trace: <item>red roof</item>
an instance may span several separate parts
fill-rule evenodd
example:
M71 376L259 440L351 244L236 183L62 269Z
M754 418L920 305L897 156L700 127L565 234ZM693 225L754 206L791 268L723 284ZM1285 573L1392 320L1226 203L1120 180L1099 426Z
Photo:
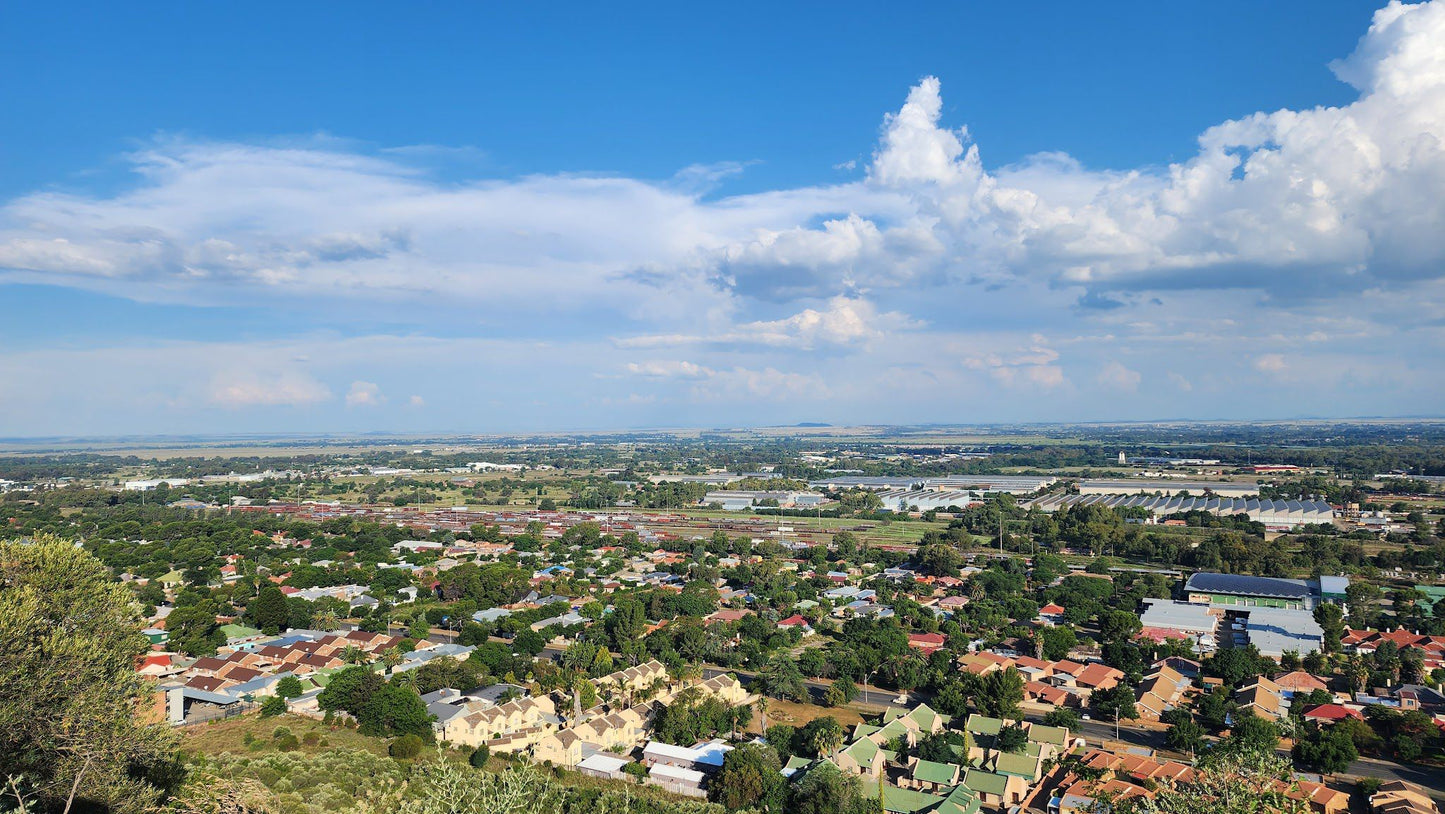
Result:
M779 627L800 627L809 626L809 622L805 618L796 614L783 620L781 620L777 623Z
M1304 711L1303 717L1310 720L1331 721L1339 721L1348 717L1363 720L1363 715L1357 710L1350 709L1341 705L1332 703L1316 705Z
M1060 615L1065 612L1065 608L1059 605L1050 602L1038 610L1040 615Z

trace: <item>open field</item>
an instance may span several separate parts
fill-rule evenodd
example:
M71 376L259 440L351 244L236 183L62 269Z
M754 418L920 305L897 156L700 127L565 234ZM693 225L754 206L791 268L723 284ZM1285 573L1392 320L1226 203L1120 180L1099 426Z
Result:
M250 713L224 720L186 727L182 731L182 749L200 754L217 754L222 752L262 754L277 751L276 741L272 733L279 727L285 727L302 742L296 751L306 754L313 754L339 748L362 750L386 756L389 740L362 735L352 729L341 727L328 727L318 720L290 714L264 718L257 713ZM305 744L305 735L315 733L320 740L314 745ZM428 757L438 754L437 748L427 746L422 755ZM249 733L253 741L249 747L244 740Z
M769 725L784 724L800 728L816 718L833 717L846 729L850 730L855 725L863 720L862 715L856 710L849 707L828 708L812 704L801 704L775 699L769 699L767 717ZM754 734L761 734L761 717L755 713L747 731Z

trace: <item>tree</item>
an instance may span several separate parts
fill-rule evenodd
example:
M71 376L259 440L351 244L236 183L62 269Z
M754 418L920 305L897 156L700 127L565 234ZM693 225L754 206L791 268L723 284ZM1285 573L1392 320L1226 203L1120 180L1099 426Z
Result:
M255 600L247 607L248 615L255 626L270 635L274 635L289 626L291 613L287 603L287 598L279 586L268 584L260 589Z
M1005 670L992 672L982 678L978 696L974 699L979 711L988 716L1003 718L1017 717L1020 705L1024 698L1024 680L1017 669L1010 667Z
M963 560L962 555L950 545L939 543L921 546L918 550L918 557L920 568L925 574L933 576L946 576L957 577Z
M262 717L272 717L283 714L287 711L287 702L283 697L277 696L267 696L262 703L260 713Z
M1077 644L1077 636L1071 627L1056 626L1044 628L1041 633L1043 658L1050 661L1058 661L1066 658L1068 654Z
M1044 715L1042 721L1045 725L1065 728L1071 731L1077 731L1081 723L1080 714L1071 707L1057 707Z
M301 696L304 692L303 686L298 678L293 675L287 675L278 681L276 685L276 695L284 699L295 698Z
M432 739L431 717L419 695L412 689L394 684L383 684L363 705L357 717L360 724L359 730L364 734L377 735L396 735L413 734L427 741Z
M798 734L798 739L804 751L818 757L826 757L840 746L843 738L843 730L838 721L830 716L824 716L810 721Z
M820 762L807 771L794 790L789 814L862 814L867 810L861 783L857 777L844 775L839 769L829 762Z
M764 739L778 754L780 761L785 763L796 751L797 731L795 727L785 724L775 724L765 728Z
M0 541L0 776L25 776L45 809L67 809L79 799L118 814L149 810L165 789L160 770L172 763L176 737L162 724L141 723L136 712L150 705L152 689L135 671L136 660L148 647L140 631L139 608L127 586L114 582L102 562L68 542L40 532L30 544Z
M808 701L808 691L801 673L795 661L786 653L779 653L770 660L760 676L766 693L775 697L796 702Z
M1325 727L1312 723L1307 726L1303 737L1297 739L1292 752L1294 758L1304 765L1325 774L1337 774L1345 771L1360 756L1348 731L1331 726Z
M396 738L389 744L388 751L391 757L402 759L411 759L417 757L421 752L425 742L416 734L407 734Z
M1278 745L1280 734L1279 727L1273 722L1249 713L1241 712L1232 729L1229 740L1232 745L1254 750L1266 750L1272 752Z
M225 643L225 636L219 629L213 604L207 601L193 605L177 607L167 616L166 623L170 646L185 654L198 657L214 654L219 646Z
M1117 800L1110 807L1121 814L1257 814L1264 812L1275 814L1304 814L1310 810L1305 803L1288 795L1291 788L1295 788L1290 763L1270 752L1250 750L1212 750L1202 759L1186 780L1157 780L1158 790L1151 796L1140 795Z
M1184 718L1172 724L1166 732L1165 737L1166 744L1172 750L1194 754L1204 745L1204 735L1203 728L1191 718Z
M1117 722L1124 719L1134 719L1138 717L1133 690L1126 684L1120 683L1106 690L1097 690L1092 693L1089 700L1091 710L1108 720Z
M1022 752L1027 745L1028 741L1028 735L1021 726L1015 725L1008 725L1001 728L995 740L995 746L999 752Z
M1331 603L1322 603L1316 607L1313 614L1315 620L1323 630L1323 648L1326 653L1335 653L1340 652L1342 645L1342 639L1345 632L1345 625L1342 611L1338 605Z
M384 682L381 678L366 667L356 666L340 670L331 676L326 686L317 697L318 707L323 710L343 710L359 718L360 712L374 693L380 689Z
M846 676L839 676L825 692L824 698L826 705L834 707L843 706L853 701L858 695L858 688L851 679Z
M777 752L768 745L748 743L728 752L717 776L709 786L709 799L732 810L748 808L771 812L780 812L786 799L786 781L780 773L781 765Z

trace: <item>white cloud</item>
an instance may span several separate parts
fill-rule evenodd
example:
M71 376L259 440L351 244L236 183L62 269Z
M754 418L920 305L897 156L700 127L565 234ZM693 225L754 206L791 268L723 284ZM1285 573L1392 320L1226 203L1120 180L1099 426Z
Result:
M423 408L426 404L425 399L420 395L411 395L408 400L408 406L415 408Z
M378 385L372 382L357 380L352 382L345 399L346 405L350 407L374 407L385 403L386 399Z
M1442 277L1445 265L1445 41L1445 2L1381 8L1354 54L1333 66L1360 94L1348 106L1252 113L1203 131L1196 156L1162 169L1093 172L1063 153L1042 154L1017 165L989 172L965 128L942 125L942 85L932 76L919 82L898 111L888 115L863 181L706 200L696 191L742 168L735 163L690 167L664 185L617 177L547 176L456 185L438 183L404 162L405 150L373 156L344 152L336 142L281 146L163 140L133 157L142 185L111 197L43 192L11 201L0 212L0 263L13 277L103 288L127 296L225 301L234 296L345 295L394 299L437 295L548 311L600 306L662 322L684 300L695 311L738 308L735 297L826 299L862 290L1030 278L1096 289L1262 288L1281 296L1343 292Z
M1255 369L1262 372L1271 373L1278 373L1286 370L1288 366L1284 357L1279 354L1265 354L1256 358L1254 362Z
M1101 371L1097 379L1100 384L1110 389L1129 392L1133 392L1137 390L1142 378L1140 373L1125 366L1121 363L1116 361L1110 361Z
M263 406L302 406L320 403L332 399L332 394L327 387L304 373L291 371L269 374L253 370L233 370L217 374L212 378L208 392L208 401L213 405L230 408L243 408Z

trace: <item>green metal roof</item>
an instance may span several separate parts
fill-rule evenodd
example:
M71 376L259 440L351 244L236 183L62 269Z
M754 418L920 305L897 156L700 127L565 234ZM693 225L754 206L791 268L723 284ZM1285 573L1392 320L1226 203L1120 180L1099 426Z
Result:
M951 785L955 783L958 767L952 764L942 763L920 759L913 768L913 778L917 780L930 783Z
M886 811L895 814L913 814L929 810L943 802L944 798L928 793L902 788L885 783L882 787L883 806Z
M976 769L968 769L965 774L963 784L973 791L1001 796L1005 793L1007 786L1007 778L1003 775L997 774Z
M1014 775L1033 781L1039 776L1039 762L1037 758L1018 754L1002 753L997 755L994 766L994 771L1001 774Z
M975 714L969 716L965 726L966 730L976 734L997 735L1005 724L1002 719Z
M934 721L939 717L937 713L925 704L921 704L909 713L909 717L919 724L922 729L926 731L931 730Z
M1062 747L1067 740L1068 730L1062 727L1048 726L1037 724L1030 725L1028 736L1030 740Z

